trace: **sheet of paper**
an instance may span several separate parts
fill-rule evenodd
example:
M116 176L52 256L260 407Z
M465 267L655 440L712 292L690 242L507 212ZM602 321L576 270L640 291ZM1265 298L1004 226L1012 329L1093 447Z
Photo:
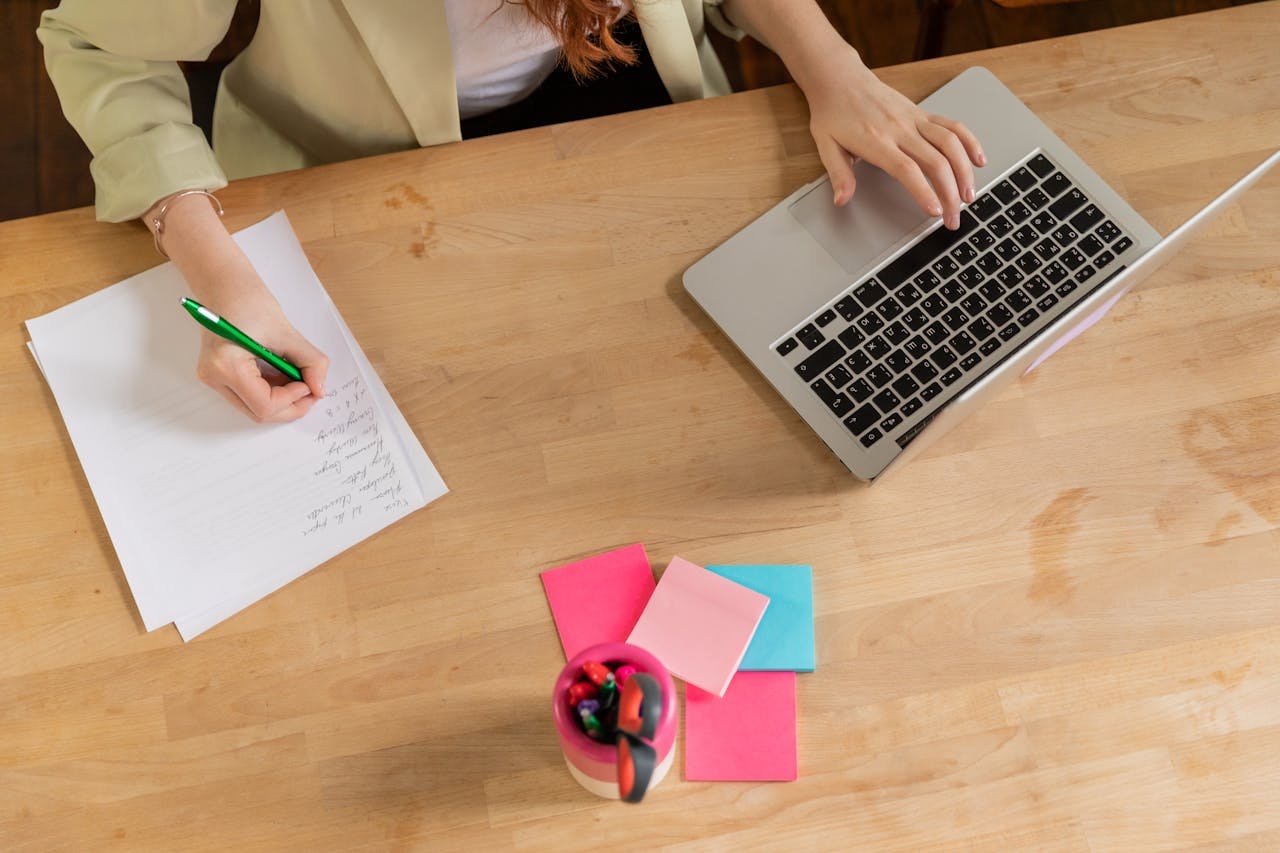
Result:
M178 619L188 637L334 556L444 493L444 484L353 341L310 266L285 216L280 213L234 235L296 327L331 358L326 397L298 422L273 426L255 425L192 377L201 330L177 303L186 287L173 265L164 264L27 323L31 343L55 397L148 631Z
M768 596L770 603L739 666L739 671L793 671L812 672L815 667L815 634L811 568L806 565L711 565L707 570Z
M686 689L685 719L685 778L691 781L794 781L797 777L796 678L795 672L738 672L725 694L722 698L692 686Z
M723 695L743 656L769 603L767 597L679 557L674 557L664 572L628 640L653 654L673 673L689 683L718 696Z
M601 642L624 642L631 631L656 587L653 574L642 544L634 544L542 572L541 578L566 657L570 659L584 649Z

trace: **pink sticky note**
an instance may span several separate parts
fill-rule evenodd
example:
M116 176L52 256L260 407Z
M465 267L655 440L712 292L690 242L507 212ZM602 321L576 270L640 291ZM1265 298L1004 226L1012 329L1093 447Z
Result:
M571 659L582 650L598 643L625 641L656 587L653 574L642 544L635 544L541 572L541 578L566 657Z
M722 699L690 685L686 691L685 728L685 777L692 781L794 781L797 777L796 676L794 672L749 671L736 674Z
M768 604L768 597L679 557L673 557L627 641L652 653L674 674L688 682L718 696L723 695L738 666Z

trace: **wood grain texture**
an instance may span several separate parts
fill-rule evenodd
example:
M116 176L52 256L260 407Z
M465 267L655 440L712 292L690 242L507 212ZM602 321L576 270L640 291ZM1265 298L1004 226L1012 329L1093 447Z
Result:
M555 849L1275 849L1280 837L1280 174L1270 176L1109 317L889 481L865 488L849 476L682 292L680 276L692 262L820 169L797 91L781 88L240 182L221 194L234 228L284 207L328 289L453 492L185 646L171 627L145 634L50 393L25 349L21 322L156 263L142 227L97 224L87 208L0 224L0 637L0 846L6 850ZM676 554L697 562L807 562L814 568L819 670L799 678L799 781L767 785L685 782L677 768L638 808L593 799L566 773L549 719L549 688L563 661L537 572L577 558L639 540L659 568ZM918 99L972 63L990 67L1163 233L1176 225L1280 142L1280 3L1272 2L884 70L889 82Z

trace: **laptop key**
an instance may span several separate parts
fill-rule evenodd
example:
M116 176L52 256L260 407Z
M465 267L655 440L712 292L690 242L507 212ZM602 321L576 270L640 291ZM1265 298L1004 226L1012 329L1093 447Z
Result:
M853 349L861 344L865 339L864 334L855 326L850 326L838 334L837 337L848 349Z
M1018 317L1018 322L1024 327L1028 326L1039 317L1039 313L1034 309L1029 309Z
M1052 284L1056 284L1069 275L1069 271L1057 261L1054 261L1044 268L1041 274Z
M1043 265L1043 261L1034 253L1026 253L1017 259L1016 264L1021 271L1026 274L1030 274L1034 272Z
M995 238L1000 238L1012 230L1013 226L1011 222L1002 215L994 218L987 224L987 228Z
M944 369L955 363L959 358L949 347L944 345L938 348L933 352L932 357L933 362L940 368Z
M1086 265L1076 272L1074 277L1077 282L1084 283L1096 274L1096 270L1091 265Z
M909 308L921 299L923 295L919 289L912 283L907 283L898 289L895 293L896 299L905 307Z
M977 346L977 342L967 332L961 331L952 337L948 343L950 347L960 355L966 354Z
M1087 199L1079 189L1073 187L1050 204L1048 211L1061 221L1065 219L1086 203Z
M942 319L953 331L961 327L968 322L969 318L968 314L962 309L958 307L954 307L943 315Z
M988 252L978 259L976 264L981 271L987 275L993 275L1002 265L1000 258L993 252Z
M903 419L901 415L895 412L882 421L879 428L886 434L890 432L902 423Z
M992 323L997 326L1002 326L1012 320L1014 315L1007 305L1001 304L996 304L987 312L987 316Z
M796 366L795 371L800 378L809 381L818 377L837 362L847 352L837 340L831 340L815 351Z
M894 322L883 331L883 337L891 344L899 344L911 335L904 325L900 322Z
M979 351L984 356L988 356L995 352L1003 344L999 337L993 337L983 343L980 347Z
M995 186L990 192L1006 205L1018 198L1019 192L1012 182L1008 180L1004 180Z
M1058 301L1058 297L1052 293L1048 293L1036 303L1037 308L1042 312L1050 310Z
M1043 154L1038 154L1026 163L1030 169L1042 178L1054 171L1054 166L1050 160Z
M1097 236L1090 234L1079 241L1077 246L1086 256L1091 257L1097 254L1103 250L1104 246L1102 242Z
M1065 297L1075 290L1079 286L1071 279L1067 279L1054 290L1061 297Z
M1050 286L1043 277L1036 275L1024 286L1025 291L1034 299L1038 299L1050 290Z
M838 389L843 387L853 379L852 375L844 365L839 364L828 371L824 378L834 387Z
M959 368L966 372L970 371L980 363L981 359L981 355L977 352L973 352L960 362Z
M810 350L817 349L825 341L825 337L817 328L814 324L810 323L803 326L795 333L796 337Z
M886 295L887 291L875 278L867 280L857 287L853 292L856 299L866 308L872 308L882 298Z
M929 318L918 306L907 312L903 317L901 321L912 331L916 331L928 323Z
M1020 311L1031 305L1032 301L1030 297L1023 291L1019 289L1009 294L1006 301L1011 308L1016 311Z
M1077 232L1068 224L1064 224L1053 231L1051 236L1062 246L1070 245L1078 236Z
M960 302L960 307L971 315L976 315L982 312L986 308L988 303L977 293L971 293Z
M984 228L973 234L969 239L970 244L980 251L988 248L995 243L995 238L989 231Z
M1109 250L1105 250L1093 258L1093 262L1096 267L1100 269L1114 261L1115 257Z
M877 359L883 357L891 348L888 342L881 336L877 335L867 342L864 347L864 352L873 359Z
M893 297L889 297L880 303L876 309L885 320L891 320L900 315L904 309L900 303Z
M883 365L876 365L866 374L866 378L877 389L882 387L892 380L893 376L891 372Z
M1046 211L1042 211L1032 218L1030 224L1041 234L1048 233L1059 221Z
M910 365L912 360L908 354L903 350L899 349L890 354L885 360L885 364L894 374L899 374L906 370Z
M934 273L930 270L925 269L911 281L923 292L926 293L930 292L934 289L941 283L941 279Z
M1012 260L1022 251L1022 247L1012 238L1008 238L997 244L994 250L1001 259L1007 262Z
M835 311L831 309L827 309L817 316L816 322L819 327L825 327L835 320L837 316Z
M834 389L820 378L809 385L811 388L833 413L841 416L847 413L853 406L853 402L844 394Z
M938 376L938 370L931 361L926 360L917 362L911 369L911 373L919 382L927 382Z
M1121 254L1132 246L1133 244L1132 240L1127 236L1123 236L1112 245L1112 249L1117 256Z
M1020 224L1030 217L1032 212L1023 201L1018 201L1006 208L1005 215L1015 224Z
M942 388L936 381L924 387L920 393L920 398L926 402L932 399L942 392Z
M924 329L923 334L932 344L937 345L944 343L951 333L942 322L936 320Z
M788 337L778 344L775 349L780 356L785 356L796 349L800 345L794 337Z
M846 295L835 304L835 308L846 321L853 322L862 312L862 308L851 295Z
M980 317L967 326L967 330L977 341L982 341L994 334L996 330L989 320L984 317Z
M914 359L918 359L923 357L931 351L933 347L922 335L916 335L903 345L903 349Z
M1050 196L1055 197L1070 188L1071 182L1062 172L1056 172L1044 180L1041 184L1041 188Z
M857 379L849 386L845 390L856 402L862 403L870 399L874 391L868 382L864 379Z
M1015 323L1010 323L1001 329L998 335L1002 341L1008 341L1017 336L1021 332L1021 327Z
M1106 243L1111 243L1122 233L1112 220L1107 220L1098 226L1094 233Z
M901 400L891 388L886 388L876 395L872 401L881 412L887 413L893 411L900 404Z
M867 334L873 334L883 327L884 322L877 313L867 313L861 317L856 321L859 328Z
M877 441L884 436L882 434L878 429L872 429L860 438L860 441L865 447L870 448Z
M1090 204L1070 219L1071 225L1078 231L1082 232L1090 229L1104 218L1102 213L1094 204Z
M1073 271L1077 269L1085 263L1086 259L1078 249L1073 247L1065 252L1061 258L1062 263L1068 268Z
M917 381L909 374L903 374L893 382L892 387L895 392L902 398L907 398L913 395L918 391L920 387Z
M1034 189L1024 197L1025 203L1033 210L1038 210L1042 208L1050 202L1050 198L1045 192L1040 189Z
M1011 174L1009 179L1022 191L1026 191L1036 184L1038 177L1026 166L1020 167Z
M870 368L873 363L871 359L865 352L859 351L854 351L843 361L854 373L860 375Z
M1034 248L1034 252L1045 261L1052 260L1061 250L1060 246L1051 239L1046 238L1037 243Z
M949 386L962 377L963 375L962 371L957 367L953 367L941 376L941 380L943 384Z
M902 404L900 411L903 416L908 417L924 406L919 397L913 397Z
M1000 210L1000 204L993 196L984 193L966 208L973 213L977 218L984 221L988 219Z
M860 435L871 427L875 426L880 419L880 414L870 403L861 406L842 421L850 431L856 435Z

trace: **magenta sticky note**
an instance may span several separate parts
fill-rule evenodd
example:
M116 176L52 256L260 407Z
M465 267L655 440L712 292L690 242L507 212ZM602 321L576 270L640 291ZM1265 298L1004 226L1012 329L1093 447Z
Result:
M685 777L692 781L794 781L797 777L796 678L794 672L743 671L736 674L724 696L719 697L691 686L686 689L685 725Z
M655 589L654 577L642 544L635 544L541 572L541 578L566 658L571 658L584 649L596 643L625 641Z
M733 677L769 602L768 597L679 557L674 557L663 574L627 641L652 653L674 674L691 684L721 696Z

